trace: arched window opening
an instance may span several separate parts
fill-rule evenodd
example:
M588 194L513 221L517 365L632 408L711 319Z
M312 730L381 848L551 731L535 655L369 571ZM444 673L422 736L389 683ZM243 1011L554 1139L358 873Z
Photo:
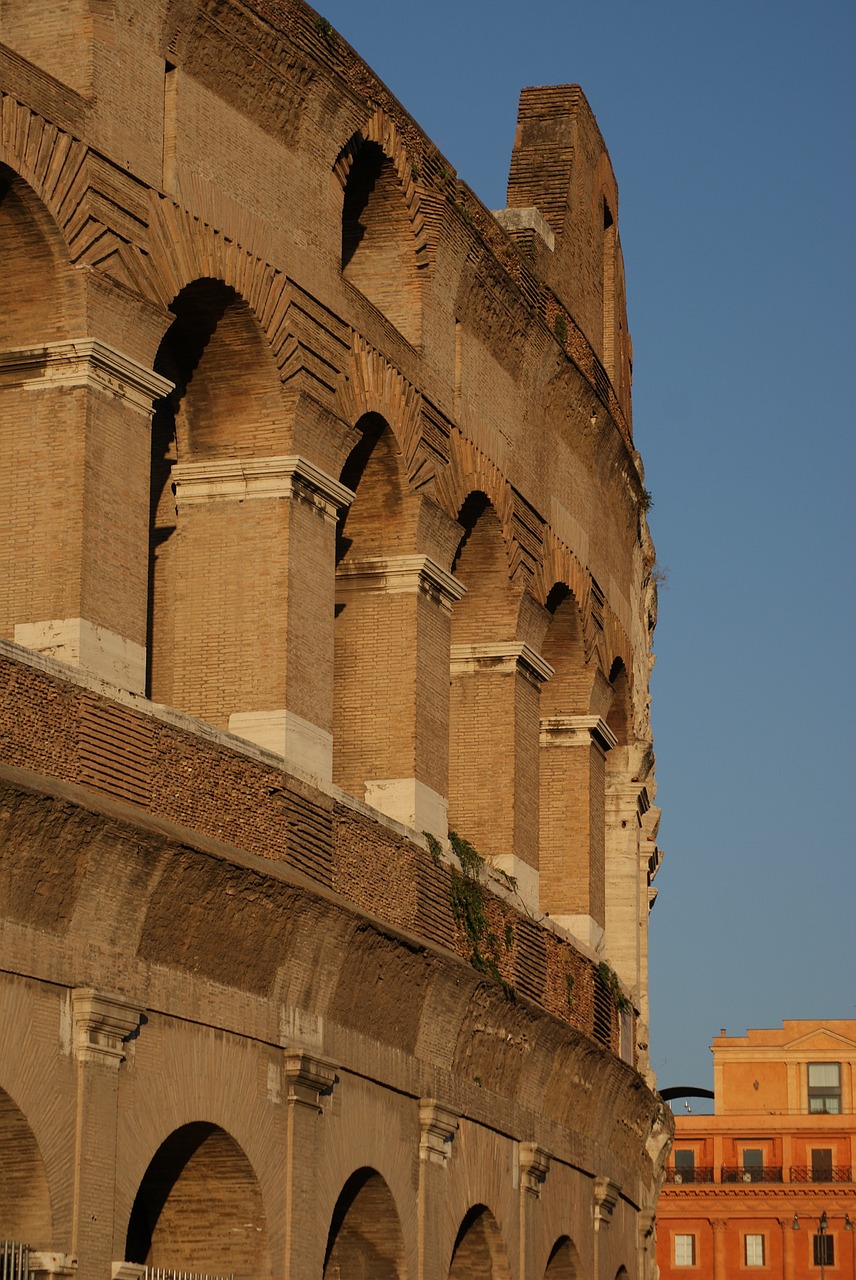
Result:
M228 729L232 714L274 717L285 705L287 563L286 512L274 493L245 501L244 480L248 462L283 455L285 411L277 367L257 320L239 294L221 282L205 278L185 287L171 305L176 318L162 341L154 368L174 383L174 391L156 404L152 434L148 615L148 696ZM282 751L273 740L261 744ZM251 729L241 734L258 741Z
M344 277L365 295L412 344L418 344L421 336L421 287L416 245L411 217L394 163L376 142L364 142L358 149L345 186L342 219L342 269Z
M225 1131L210 1123L194 1122L177 1130L159 1147L142 1180L131 1211L126 1242L125 1261L179 1272L184 1270L215 1275L233 1275L236 1280L265 1280L271 1273L267 1225L260 1187L250 1164L240 1147Z
M499 519L486 494L477 491L469 495L456 518L464 531L452 564L452 573L466 586L466 594L455 606L453 613L452 644L479 643L491 640L514 641L520 604L519 595L510 582L508 560Z
M0 1235L38 1250L49 1250L52 1246L52 1220L49 1189L43 1161L34 1135L23 1113L7 1093L0 1089L0 1204L2 1216Z
M389 812L373 790L375 781L414 777L414 744L416 633L419 598L415 577L409 585L402 558L415 551L418 499L410 496L401 452L389 425L377 414L367 414L356 424L362 435L345 464L340 480L357 495L348 510L339 516L336 552L337 568L334 643L333 780L351 794Z
M587 663L581 618L575 597L565 584L557 583L547 597L546 607L552 618L542 649L543 656L555 672L542 691L541 716L588 714L594 673L592 664Z
M448 1280L510 1280L511 1274L506 1249L497 1224L489 1209L481 1204L469 1210L460 1226L454 1246Z
M374 1170L364 1167L351 1176L342 1191L333 1212L325 1253L323 1280L407 1280L404 1243L399 1218L392 1195L384 1179Z
M626 669L621 659L615 659L611 669L609 679L612 697L606 721L616 740L619 747L626 746L630 740L630 704L629 685Z
M544 1280L583 1280L583 1272L578 1253L570 1238L566 1236L559 1240L552 1249L544 1275Z

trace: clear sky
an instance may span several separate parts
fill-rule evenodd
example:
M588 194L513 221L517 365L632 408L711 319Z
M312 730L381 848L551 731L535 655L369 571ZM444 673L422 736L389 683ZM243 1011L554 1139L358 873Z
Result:
M367 0L322 0L320 11L370 64L489 208L503 207L520 87L535 84L581 83L601 126L616 171L634 353L634 431L654 503L649 522L669 581L661 593L653 710L664 863L651 922L652 1059L660 1086L712 1083L709 1043L723 1026L733 1035L793 1018L856 1017L855 681L854 502L854 246L856 194L856 6L849 0L526 0Z

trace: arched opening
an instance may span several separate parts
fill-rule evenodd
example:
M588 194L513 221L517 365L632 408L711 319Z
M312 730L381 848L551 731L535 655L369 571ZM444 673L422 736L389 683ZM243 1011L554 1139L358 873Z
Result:
M419 695L419 628L421 608L418 574L413 565L419 499L410 495L401 451L387 422L377 414L367 414L356 423L361 436L342 470L341 481L357 495L348 510L340 515L337 533L334 650L333 778L346 791L406 821L408 816L386 806L393 792L383 796L377 786L379 780L393 788L399 780L417 777L419 747L414 730Z
M448 1280L510 1280L510 1269L506 1249L497 1224L489 1209L479 1204L469 1210L460 1226L453 1250Z
M583 1271L577 1250L569 1237L565 1236L556 1242L550 1254L544 1275L544 1280L583 1280Z
M185 287L171 305L176 318L162 341L154 368L175 384L175 390L156 405L152 434L147 691L150 697L228 729L232 714L271 715L285 706L287 562L287 508L265 471L269 457L283 452L284 407L276 364L257 321L238 293L218 280L204 279Z
M449 752L449 826L470 841L482 856L490 857L510 873L516 874L515 858L537 866L537 766L538 694L524 661L525 647L517 640L520 595L511 582L502 528L497 513L485 494L476 491L467 498L457 517L464 531L451 570L467 591L453 606L451 630L451 686Z
M541 908L592 946L601 944L606 914L605 831L605 786L607 758L614 739L604 718L613 696L594 658L586 660L582 619L576 599L566 584L556 583L545 602L552 619L543 647L543 655L555 672L544 690L541 703L540 768L540 830Z
M343 1188L333 1212L325 1253L323 1280L407 1280L404 1242L396 1206L388 1186L380 1174L369 1168L363 1168L353 1174Z
M80 617L80 530L86 438L87 394L81 386L68 387L44 375L54 356L50 345L81 336L79 287L64 244L50 215L31 188L6 167L0 167L0 350L14 361L16 375L5 380L0 395L0 623L0 636L34 648L49 650L44 640L51 621Z
M411 217L394 163L376 142L363 142L358 148L345 185L342 218L342 269L344 277L365 295L412 344L418 344L421 334L421 288L416 245Z
M185 1270L218 1276L233 1275L236 1280L263 1280L271 1274L268 1232L260 1187L248 1159L231 1136L213 1124L198 1122L183 1126L171 1134L156 1152L141 1182L131 1212L126 1240L125 1261L179 1272Z
M615 737L617 747L625 747L630 739L630 694L626 668L622 660L618 657L612 664L609 677L611 696L606 722Z
M0 1216L0 1236L39 1250L49 1250L52 1246L52 1218L49 1189L44 1164L34 1135L22 1111L5 1091L0 1090Z

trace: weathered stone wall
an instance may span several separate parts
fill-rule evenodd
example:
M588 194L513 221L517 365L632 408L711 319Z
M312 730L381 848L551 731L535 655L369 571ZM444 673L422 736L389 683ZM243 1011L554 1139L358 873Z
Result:
M0 1230L32 1246L36 1271L135 1276L143 1264L246 1277L537 1277L649 1275L650 1220L665 1132L647 1061L647 917L659 855L647 694L656 601L643 474L630 431L630 364L615 180L594 118L577 86L523 91L506 211L488 212L374 74L303 0L57 0L34 17L28 0L0 7L0 772L3 1052L0 1056Z

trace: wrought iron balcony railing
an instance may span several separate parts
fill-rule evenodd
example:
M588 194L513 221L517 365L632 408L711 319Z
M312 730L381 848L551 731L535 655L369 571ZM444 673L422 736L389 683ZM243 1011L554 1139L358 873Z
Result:
M680 1168L668 1167L666 1171L665 1182L671 1184L680 1185L713 1183L713 1167Z
M775 1167L769 1166L748 1168L729 1166L721 1166L721 1183L783 1183L783 1172L782 1167Z
M853 1172L849 1166L835 1166L822 1170L809 1167L795 1167L791 1166L789 1172L789 1178L792 1183L848 1183L853 1181Z

